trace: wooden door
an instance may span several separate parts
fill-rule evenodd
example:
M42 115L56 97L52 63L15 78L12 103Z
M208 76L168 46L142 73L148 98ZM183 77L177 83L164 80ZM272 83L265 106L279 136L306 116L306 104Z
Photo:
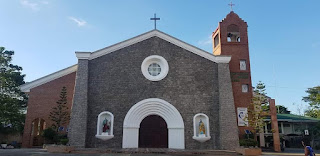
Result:
M168 130L167 125L164 119L161 117L157 115L151 115L149 116L148 116L141 122L139 132L139 148L168 148Z

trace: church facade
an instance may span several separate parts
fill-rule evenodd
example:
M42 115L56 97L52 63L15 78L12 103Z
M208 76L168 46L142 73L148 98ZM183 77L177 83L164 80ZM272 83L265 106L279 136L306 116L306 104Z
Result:
M37 145L41 142L40 132L52 124L48 117L51 109L58 99L59 92L64 85L67 89L69 105L71 109L71 118L70 123L64 126L64 130L68 132L69 144L76 147L95 148L162 148L185 149L226 149L233 150L239 146L239 136L242 132L237 115L237 108L246 108L249 103L245 100L250 98L251 79L249 61L249 52L241 52L241 46L245 49L248 45L246 32L247 28L246 23L238 17L235 13L231 12L219 25L218 29L213 33L214 55L195 47L156 29L108 47L92 52L76 52L78 64L23 85L21 89L29 94L28 109L23 140L23 147L29 147ZM237 82L234 77L238 72L249 76L238 78ZM228 49L231 54L226 55L224 48ZM224 22L230 23L224 26ZM237 56L239 52L244 54ZM248 88L243 88L244 84Z

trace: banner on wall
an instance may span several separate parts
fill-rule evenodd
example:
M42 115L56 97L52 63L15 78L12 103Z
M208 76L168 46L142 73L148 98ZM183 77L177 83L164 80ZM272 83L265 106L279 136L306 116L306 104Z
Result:
M238 126L248 126L247 115L248 115L247 108L243 107L238 107L237 110Z

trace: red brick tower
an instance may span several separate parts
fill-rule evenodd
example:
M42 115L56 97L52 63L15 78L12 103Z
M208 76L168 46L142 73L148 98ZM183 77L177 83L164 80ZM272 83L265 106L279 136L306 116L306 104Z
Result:
M229 64L229 68L231 73L232 86L233 90L234 101L236 113L238 108L246 108L249 106L252 96L252 87L250 67L249 52L248 42L247 27L247 23L240 18L237 14L232 11L219 23L218 27L215 31L212 36L213 40L213 55L231 55L231 60ZM240 138L242 138L245 134L244 130L249 128L245 126L240 126L238 125Z

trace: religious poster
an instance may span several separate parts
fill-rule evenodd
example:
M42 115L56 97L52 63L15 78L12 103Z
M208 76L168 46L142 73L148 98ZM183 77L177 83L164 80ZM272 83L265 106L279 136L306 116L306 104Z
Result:
M237 110L238 126L248 126L247 116L248 112L247 113L247 108L243 107L238 107Z

